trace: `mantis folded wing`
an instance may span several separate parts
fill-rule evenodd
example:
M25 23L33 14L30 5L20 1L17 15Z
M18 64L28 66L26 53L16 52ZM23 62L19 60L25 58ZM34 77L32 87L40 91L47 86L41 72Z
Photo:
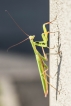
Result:
M29 36L30 42L34 51L37 63L40 76L41 80L44 93L45 97L47 96L48 92L48 86L47 81L47 77L46 73L43 72L46 70L48 70L48 66L43 62L48 60L45 58L47 57L44 57L38 52L36 48L35 43L33 40L35 36Z

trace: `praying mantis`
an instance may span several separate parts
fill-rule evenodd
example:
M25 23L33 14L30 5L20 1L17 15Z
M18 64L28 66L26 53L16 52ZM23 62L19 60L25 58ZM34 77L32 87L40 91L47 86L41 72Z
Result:
M28 36L28 38L14 45L9 47L7 50L9 50L9 49L22 43L28 39L29 39L34 52L36 59L39 72L42 85L45 98L46 96L47 98L48 92L48 84L54 88L56 91L56 88L51 85L47 80L47 75L49 77L51 76L46 73L48 71L48 67L46 63L44 62L47 61L48 61L47 56L44 50L44 48L49 48L47 44L48 40L48 34L51 33L53 33L48 31L47 32L46 25L52 23L55 19L53 21L44 23L43 26L43 33L41 34L42 38L42 41L34 41L35 35L30 35L30 36L20 28L20 27L13 18L7 10L5 10L14 22L19 28L23 33L25 33L26 36ZM36 47L39 46L42 48L43 55L41 55L38 51Z

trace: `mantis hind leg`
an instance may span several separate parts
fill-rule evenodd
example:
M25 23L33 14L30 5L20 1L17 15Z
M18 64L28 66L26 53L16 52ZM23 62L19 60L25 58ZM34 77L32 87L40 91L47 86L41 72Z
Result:
M42 51L44 56L47 61L48 59L43 47L42 46Z
M46 80L47 79L43 77L45 81L47 81L47 85L48 84L53 88L60 94L60 90L59 92L55 87Z
M41 74L44 75L44 73L47 77L52 78L49 74L45 73L49 70L47 69Z

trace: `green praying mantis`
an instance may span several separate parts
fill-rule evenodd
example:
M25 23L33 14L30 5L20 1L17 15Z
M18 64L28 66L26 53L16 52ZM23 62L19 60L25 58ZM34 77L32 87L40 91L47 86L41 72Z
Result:
M24 34L28 36L28 38L14 45L9 47L8 50L13 47L18 45L22 43L28 39L29 39L31 44L34 51L34 52L36 59L37 63L40 76L40 77L42 84L43 89L45 97L47 97L48 93L48 84L54 88L56 91L56 88L51 85L47 80L48 79L46 78L51 76L46 73L48 71L48 67L46 63L44 62L47 61L48 61L47 56L44 50L44 48L49 48L47 44L48 40L48 34L51 33L53 33L48 31L47 32L46 25L52 23L55 19L53 21L44 23L43 26L43 33L41 34L42 38L42 41L34 41L35 35L30 35L30 36L20 28L20 27L13 18L7 10L5 10L9 15L14 22L19 28L23 33L26 33ZM38 51L36 47L39 46L42 48L43 55L41 55Z

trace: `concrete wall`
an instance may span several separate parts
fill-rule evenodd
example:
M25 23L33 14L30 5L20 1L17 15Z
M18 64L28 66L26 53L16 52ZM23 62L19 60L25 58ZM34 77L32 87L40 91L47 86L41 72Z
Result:
M50 24L50 30L51 32L55 32L56 33L54 34L55 33L50 34L50 47L54 47L55 45L55 49L50 50L50 53L56 53L60 51L62 52L62 54L54 55L50 55L50 75L55 78L51 79L50 78L50 83L55 87L56 87L57 91L56 89L55 91L54 89L50 87L50 106L70 106L71 104L71 1L65 0L50 0L50 20L52 20L57 16L56 20L52 23L54 24ZM58 94L57 89L58 90L60 90L60 94ZM54 76L57 71L57 73L55 77ZM55 31L60 31L58 32Z

